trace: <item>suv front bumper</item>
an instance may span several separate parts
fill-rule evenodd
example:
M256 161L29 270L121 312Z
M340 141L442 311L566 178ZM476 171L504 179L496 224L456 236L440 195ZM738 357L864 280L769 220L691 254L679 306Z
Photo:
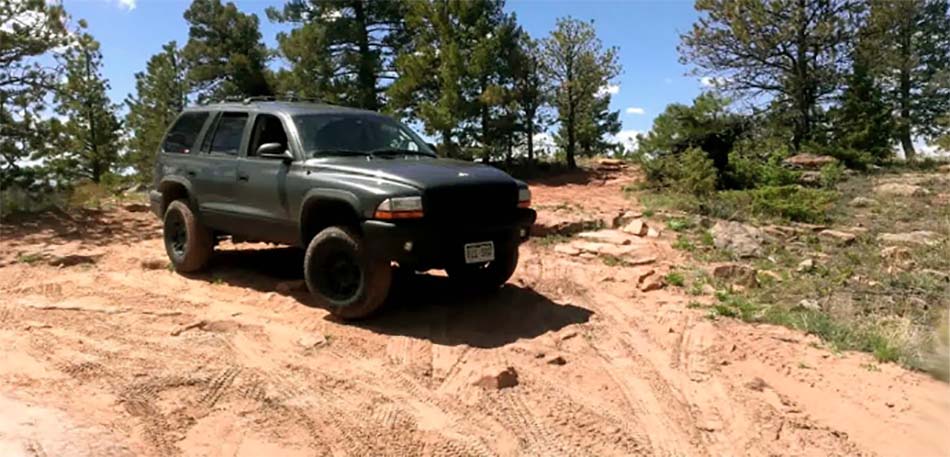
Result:
M490 241L494 242L496 256L502 255L505 250L515 249L530 237L530 230L536 218L536 212L531 209L519 209L516 219L508 224L491 226L435 226L423 220L391 222L376 220L366 220L361 224L364 244L368 252L417 270L436 269L464 262L464 245L468 243Z

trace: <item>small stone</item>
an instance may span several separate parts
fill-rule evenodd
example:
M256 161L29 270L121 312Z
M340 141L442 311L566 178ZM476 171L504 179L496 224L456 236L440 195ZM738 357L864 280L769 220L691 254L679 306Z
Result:
M562 356L558 355L554 355L554 356L548 358L545 363L549 364L550 365L562 366L566 364L567 363L566 359Z
M639 288L642 292L647 292L661 289L665 287L665 282L662 276L648 276L644 281L640 283Z
M660 232L656 229L649 227L647 231L647 237L652 238L659 238L660 236Z
M711 275L715 278L726 280L735 285L750 287L755 287L757 284L757 272L755 268L744 264L734 263L723 263L712 266Z
M311 349L326 344L326 338L321 334L315 334L313 335L307 335L303 336L298 339L297 344L301 346L305 349Z
M161 259L151 258L153 259L143 259L140 263L141 268L148 270L154 270L165 269L169 265L168 261Z
M800 262L796 270L798 272L808 272L812 271L815 267L815 263L813 259L809 258Z
M877 200L865 197L859 196L850 201L850 205L854 207L860 208L876 206L879 202Z
M921 231L915 231L903 233L883 233L878 236L878 240L882 242L889 243L911 244L925 246L932 246L938 243L939 239L939 235L935 232L919 230Z
M848 232L840 231L836 230L826 229L819 232L818 236L822 238L827 239L839 244L848 244L852 242L856 239L856 235L852 233Z
M554 247L554 251L557 253L569 256L577 256L582 253L580 250L568 244L559 244Z
M750 389L755 391L762 392L769 385L762 379L757 377L747 383L746 382L746 387Z
M802 299L797 305L798 308L814 311L820 311L821 307L817 300L811 299Z
M626 225L621 229L623 232L638 236L645 236L648 234L649 228L645 221L641 219L635 219Z
M576 234L577 237L594 241L619 245L628 245L633 242L627 234L621 231L611 230L599 230L597 231L583 232Z
M642 217L642 213L628 210L622 212L612 219L610 227L615 229L619 229L628 224L635 219Z
M716 292L716 288L709 284L704 284L701 289L704 295L714 295Z
M298 290L302 290L305 286L304 281L300 280L295 281L286 281L278 283L275 287L275 291L281 294L289 294L293 292Z
M635 282L639 285L645 281L650 276L654 275L655 271L653 268L646 268L648 269L639 270L634 273Z
M887 183L878 185L873 189L878 194L886 196L916 197L929 195L930 192L926 189L917 185L901 183Z
M761 270L757 273L760 277L767 278L772 281L777 282L782 282L783 280L781 275L773 271L767 270Z
M516 386L519 384L518 375L516 371L513 367L508 367L496 374L488 375L484 376L475 383L475 385L488 390L499 390Z

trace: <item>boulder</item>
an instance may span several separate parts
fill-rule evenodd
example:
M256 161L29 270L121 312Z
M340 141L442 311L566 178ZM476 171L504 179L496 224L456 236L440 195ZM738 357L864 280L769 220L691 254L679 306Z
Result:
M757 270L750 266L744 264L734 263L721 263L713 266L710 272L712 277L734 284L747 287L754 287L758 284L757 277Z
M538 212L536 220L531 229L532 236L542 237L552 235L571 235L588 230L598 229L604 223L601 219L596 217L577 212L557 211L550 211L542 210Z
M826 155L819 155L807 153L801 153L789 157L784 160L784 163L791 166L804 169L813 170L819 170L826 165L837 163L837 159Z
M621 212L611 219L610 227L615 229L619 229L625 226L635 219L642 217L642 213L635 211L626 210Z
M306 349L310 349L324 345L327 341L325 336L321 334L312 334L303 336L298 339L297 344Z
M646 292L662 289L666 285L665 281L662 276L654 275L650 275L641 282L638 287L641 291Z
M842 231L827 229L818 233L819 237L839 244L850 244L856 239L856 235L853 233Z
M646 236L648 232L649 227L644 220L640 219L634 219L620 229L626 233L638 236Z
M902 233L883 233L878 236L878 240L885 243L889 243L908 244L926 246L932 246L938 243L940 236L934 232L920 230L922 231L917 231Z
M937 171L943 173L950 173L950 164L944 164L937 167Z
M761 230L752 226L731 221L718 221L710 230L715 246L720 249L727 250L732 252L740 257L751 257L761 255L762 251L762 245L766 238L765 233Z
M557 253L569 256L578 256L581 252L580 250L568 244L559 244L554 247L554 251Z
M783 280L782 276L778 273L770 270L758 270L758 275L763 278L768 278L769 281L778 282L782 282Z
M628 235L622 231L612 230L598 230L600 231L582 232L577 234L577 237L594 241L620 245L629 245L632 241Z
M660 236L660 232L652 227L649 227L647 233L647 237L652 238L657 238Z
M916 197L929 195L929 191L921 186L912 184L893 182L881 184L874 188L875 193L884 196Z
M911 252L908 248L904 247L896 246L890 246L883 248L880 252L880 256L885 259L896 261L904 261L911 260L912 256Z
M513 367L507 367L507 368L496 373L485 375L475 382L475 385L487 390L498 390L513 387L519 385L518 375L516 371Z
M877 200L865 197L859 196L850 201L850 206L859 208L870 207L876 206L878 204Z

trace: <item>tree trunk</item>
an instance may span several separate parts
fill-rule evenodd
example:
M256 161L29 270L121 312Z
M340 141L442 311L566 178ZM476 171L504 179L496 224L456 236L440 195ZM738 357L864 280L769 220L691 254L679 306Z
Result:
M455 156L454 146L451 139L451 130L443 130L441 134L442 136L442 150L444 156L450 158L456 157Z
M375 63L373 55L370 49L368 27L365 9L365 5L363 0L356 0L352 3L354 11L355 20L357 24L357 41L360 57L357 76L359 88L358 103L361 108L371 110L377 110Z
M534 150L533 138L534 124L532 120L533 116L527 120L527 139L526 137L527 145L527 157L529 163L533 163L534 159Z
M911 112L911 73L910 62L911 58L910 53L910 35L914 32L906 29L902 37L901 53L903 58L899 77L899 92L900 115L898 134L905 156L905 160L910 161L915 159L916 153L911 136L912 129Z

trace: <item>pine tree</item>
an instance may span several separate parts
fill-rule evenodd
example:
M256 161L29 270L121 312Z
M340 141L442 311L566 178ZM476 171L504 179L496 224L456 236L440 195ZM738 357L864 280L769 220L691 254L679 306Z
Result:
M605 152L613 148L615 144L607 139L619 133L622 127L619 117L620 111L610 111L609 106L611 98L610 93L606 93L594 97L589 106L583 106L581 111L584 115L578 126L577 139L581 154L588 157Z
M553 100L558 112L560 127L557 137L565 150L567 165L575 169L577 148L583 135L580 131L585 123L589 123L593 117L597 94L600 89L607 86L620 72L616 48L603 49L602 43L597 37L592 24L570 18L558 19L555 30L543 41L542 52L549 77L555 86ZM589 133L588 138L595 134Z
M882 82L885 97L896 116L897 135L907 159L915 157L913 138L916 134L932 140L947 131L937 120L950 110L950 40L950 18L947 0L872 0L866 31L872 70Z
M407 40L402 19L406 3L394 0L290 0L281 10L268 8L268 17L275 22L296 24L296 28L287 33L280 33L277 38L281 55L290 63L290 68L279 75L281 90L302 96L319 98L330 102L377 111L382 105L382 94L387 84L394 79L393 66L395 58Z
M85 178L97 183L112 170L119 157L121 124L116 115L117 106L110 101L107 95L109 83L102 75L102 57L98 43L88 33L78 37L78 44L66 52L64 81L57 89L54 99L57 114L66 119L63 123L56 121L54 130L59 132L57 150L45 158L58 175L66 179Z
M525 138L525 146L529 163L534 160L534 135L543 130L547 120L543 115L543 108L547 103L547 82L545 78L546 72L539 54L539 47L537 41L530 38L527 33L522 33L519 39L513 64L514 84L514 100L517 111L517 117L516 124Z
M187 76L198 96L199 100L218 99L230 96L245 96L272 95L267 67L268 51L261 40L257 15L241 13L233 3L222 4L220 0L194 0L183 16L189 24L189 39L181 52L188 71Z
M126 102L129 111L125 119L126 128L131 134L128 143L128 151L125 160L135 170L137 179L144 183L150 182L156 153L165 131L184 108L187 102L188 82L185 77L186 72L177 44L173 41L164 45L161 52L152 56L148 62L145 71L136 73L136 95L127 97Z
M50 64L56 48L68 44L69 38L64 23L65 15L61 6L41 0L0 1L0 188L6 188L14 184L27 187L35 183L35 170L24 169L22 162L34 152L48 148L48 123L43 120L42 113L46 105L46 96L55 85L56 68Z
M832 132L834 143L838 146L861 153L867 153L879 162L892 156L892 141L895 132L890 109L883 99L882 92L871 75L866 57L862 54L858 54L854 61L838 106L832 109L828 114L832 121Z
M796 150L812 137L816 129L819 106L840 88L841 69L846 67L855 26L852 21L858 10L858 3L851 0L697 0L695 6L700 15L692 30L681 37L680 58L683 63L697 66L702 73L721 77L721 88L738 95L758 96L764 94L771 96L770 108L791 114L794 127L792 145Z

